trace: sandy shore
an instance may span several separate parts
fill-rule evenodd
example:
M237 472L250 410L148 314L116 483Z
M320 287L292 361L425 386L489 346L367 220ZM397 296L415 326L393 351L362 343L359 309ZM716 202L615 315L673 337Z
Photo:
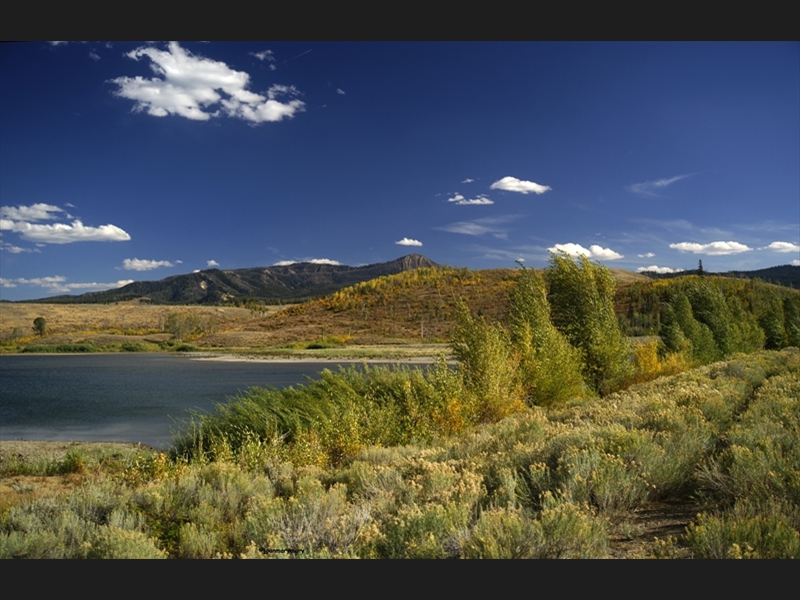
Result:
M186 356L193 360L204 361L233 362L258 362L281 363L344 363L393 364L399 363L408 364L435 364L436 358L428 356L416 356L392 358L364 358L344 356L340 357L288 356L277 356L226 354L192 353L187 353Z

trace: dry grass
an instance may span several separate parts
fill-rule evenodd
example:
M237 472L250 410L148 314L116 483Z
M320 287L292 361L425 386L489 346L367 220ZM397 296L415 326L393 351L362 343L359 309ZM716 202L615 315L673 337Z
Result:
M133 340L131 336L139 337L164 333L168 314L178 312L188 312L211 321L216 329L222 331L239 327L244 323L255 318L249 309L230 307L178 306L152 305L135 301L110 304L54 304L0 303L0 340L19 339L26 341L36 339L37 343L70 343L75 341L75 335L94 340L93 335L114 336L115 339L101 340L100 343L115 343ZM32 326L34 319L41 316L45 318L47 325L47 334L43 339L35 338ZM269 314L279 311L285 306L266 307Z

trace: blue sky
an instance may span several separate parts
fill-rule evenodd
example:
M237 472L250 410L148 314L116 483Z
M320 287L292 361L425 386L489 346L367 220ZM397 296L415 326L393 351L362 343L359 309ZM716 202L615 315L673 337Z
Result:
M551 248L585 254L608 266L625 269L694 269L701 259L706 271L748 270L800 262L800 43L446 42L261 42L251 43L25 43L0 45L0 298L14 300L107 289L132 280L152 280L211 267L231 269L316 260L356 265L387 261L415 251L439 263L480 269L514 266L517 258L534 267L546 266Z

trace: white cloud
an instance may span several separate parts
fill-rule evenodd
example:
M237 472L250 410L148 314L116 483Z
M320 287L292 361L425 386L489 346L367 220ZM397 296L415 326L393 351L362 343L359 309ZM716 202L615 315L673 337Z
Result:
M261 52L256 53L254 52L250 52L251 55L257 58L261 61L276 62L273 51L269 50L266 50Z
M717 255L725 255L736 254L753 250L746 245L733 241L716 241L706 244L702 244L687 242L678 243L669 245L670 248L676 249L682 252L691 252L696 254Z
M305 103L296 99L281 103L277 98L283 95L295 96L299 92L292 86L274 85L263 95L248 91L249 75L241 71L235 71L222 62L195 56L183 48L176 42L170 42L167 52L148 46L135 49L126 55L132 59L149 58L151 62L150 67L159 77L148 79L141 77L119 77L110 81L119 87L115 95L136 101L133 111L137 112L146 111L148 115L161 117L174 114L193 120L208 120L221 114L255 123L280 120L293 117L297 113L305 110ZM220 105L213 113L205 110L214 105ZM220 91L229 96L224 99Z
M289 260L280 261L273 264L273 266L289 266L294 264L305 263L340 266L342 264L337 261L329 259L324 258L322 259L311 259L299 261Z
M212 268L219 267L220 266L218 262L214 260L208 260L207 262L207 266L208 268Z
M34 278L32 279L20 278L13 280L1 280L3 287L17 287L17 285L26 285L40 287L46 290L50 293L69 293L75 291L100 291L114 288L118 288L133 282L133 280L119 280L113 283L66 283L66 278L62 276L51 276L53 277Z
M468 235L479 236L490 234L498 238L504 239L508 236L506 230L495 226L511 219L508 217L496 217L492 218L477 219L473 221L461 222L456 222L440 227L434 228L443 231Z
M794 266L800 266L800 259L794 259L791 264Z
M9 252L13 254L17 254L25 252L41 252L36 248L33 249L20 247L3 241L0 245L1 250Z
M17 287L17 284L12 281L14 280L11 280L0 277L0 287L9 288L13 288Z
M597 259L614 260L624 258L624 256L608 248L603 248L598 245L591 245L588 250L579 244L571 243L565 244L556 244L555 246L548 248L548 251L556 253L563 252L571 256L584 256Z
M470 199L466 199L462 194L456 193L454 197L448 199L448 203L449 201L458 205L490 205L495 203L483 194L478 195L476 198Z
M550 186L545 186L534 182L522 180L510 176L506 176L490 185L490 189L496 189L517 192L525 194L532 193L541 194L552 189Z
M461 182L461 183L465 184L474 182L475 180L471 178L466 178L466 179Z
M759 248L759 250L763 249L767 249L782 253L796 252L800 252L800 245L788 242L776 241L763 248Z
M123 268L126 270L147 271L156 269L162 267L171 267L174 265L170 262L165 260L159 261L134 258L135 259L124 259L123 264Z
M345 95L345 93L342 89L338 88L337 89L337 94L341 95Z
M58 213L66 212L59 207L43 203L37 203L30 206L20 206L16 207L6 206L0 207L0 218L15 221L30 221L51 220L59 217Z
M30 206L24 206L12 207L8 206L0 207L0 230L17 232L24 239L42 244L46 243L61 244L83 241L126 241L131 239L129 234L120 228L110 224L98 227L84 226L80 220L76 219L70 224L61 223L51 224L40 224L36 221L57 219L63 216L73 218L68 213L59 207L43 203L37 203Z
M679 268L677 269L673 269L669 267L661 267L654 265L646 267L641 267L636 270L640 273L653 272L661 274L674 273L683 272L684 270Z
M647 252L647 253L636 255L640 258L651 258L655 256L655 254L651 252Z
M404 237L400 240L394 244L405 246L423 246L422 242L417 240Z
M95 241L127 241L131 239L130 235L119 227L111 224L103 225L98 227L84 226L80 220L75 220L70 224L58 223L50 225L0 219L0 230L9 230L19 233L23 239L36 242L54 244L64 244L76 242Z
M691 175L679 175L671 178L652 181L648 181L641 183L632 184L625 189L637 194L649 196L657 196L652 190L665 188L675 182L690 176Z
M95 61L99 61L101 58L98 54L93 51L90 51L89 56Z

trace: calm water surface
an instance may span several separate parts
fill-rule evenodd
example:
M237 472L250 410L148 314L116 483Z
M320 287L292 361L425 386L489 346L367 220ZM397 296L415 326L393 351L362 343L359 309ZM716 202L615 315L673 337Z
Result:
M211 411L215 405L253 386L272 386L281 388L304 383L307 377L318 378L320 371L326 368L336 370L340 364L329 361L317 363L225 362L194 360L188 357L163 354L109 354L105 355L0 356L0 439L114 441L137 442L165 449L172 443L173 435L188 418L190 410Z

